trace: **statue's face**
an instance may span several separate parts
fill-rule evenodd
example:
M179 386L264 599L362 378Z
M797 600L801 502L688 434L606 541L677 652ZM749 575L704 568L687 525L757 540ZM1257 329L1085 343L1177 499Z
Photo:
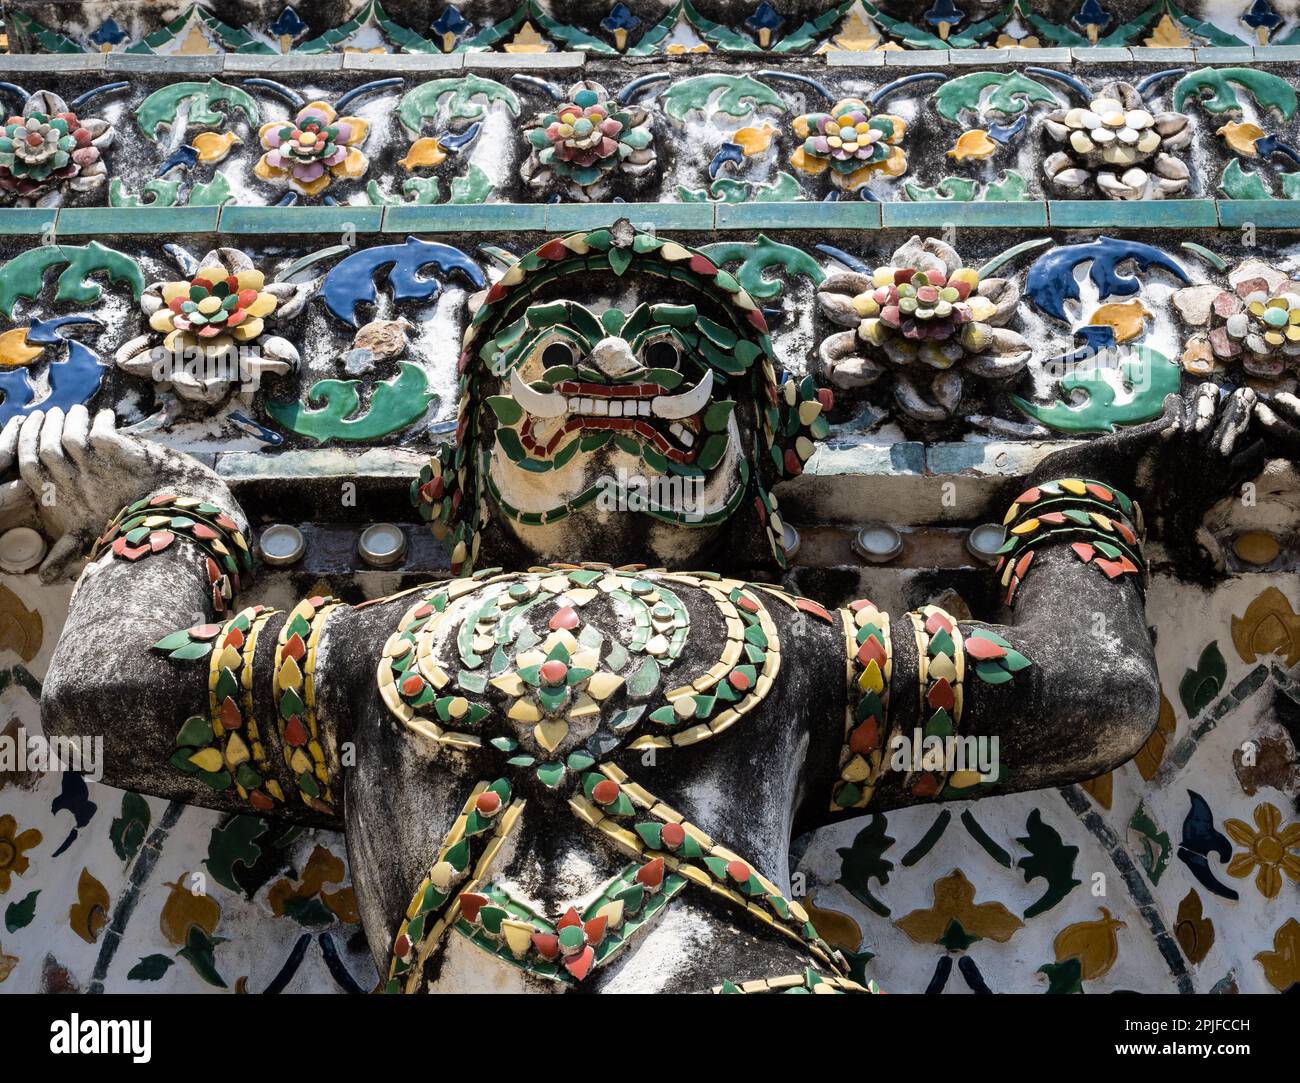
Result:
M750 475L754 422L754 363L762 351L755 338L738 329L731 313L704 294L667 280L642 274L611 296L593 297L580 278L567 277L522 303L496 331L482 381L481 447L487 454L487 494L504 523L528 549L542 558L562 560L572 556L574 527L585 528L609 560L680 564L705 546L741 503Z

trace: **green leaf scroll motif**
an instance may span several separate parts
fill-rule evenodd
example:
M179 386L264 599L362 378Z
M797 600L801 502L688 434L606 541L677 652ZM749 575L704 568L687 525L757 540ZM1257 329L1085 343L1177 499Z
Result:
M112 821L110 829L110 838L114 851L121 860L128 861L134 857L144 840L150 826L151 816L148 804L140 795L127 792L123 797L121 815Z
M41 891L37 890L30 893L21 900L10 903L5 909L5 928L7 932L14 933L28 926L33 921L37 899Z
M1188 99L1195 97L1206 110L1213 114L1236 113L1241 111L1243 105L1230 84L1236 84L1246 90L1263 110L1276 109L1284 119L1290 119L1297 109L1297 92L1286 80L1265 71L1241 67L1215 69L1205 68L1186 75L1175 85L1173 93L1173 109L1181 112Z
M771 182L766 184L728 177L720 177L711 182L707 189L690 189L680 184L677 189L678 199L682 202L693 202L697 203L713 201L731 203L756 202L793 202L807 199L796 179L789 172L779 171Z
M187 103L186 130L197 127L209 129L223 127L228 115L211 107L217 104L226 104L230 110L242 112L250 125L255 127L260 119L256 101L246 91L213 78L206 82L179 82L166 85L148 96L136 110L136 122L151 138L156 137L161 127L172 127L176 122L181 106Z
M933 95L939 113L947 120L955 121L964 110L980 115L982 111L1007 116L1018 116L1033 104L1060 105L1059 99L1048 87L1019 72L1000 72L983 71L972 73L944 82ZM984 93L991 88L992 92L985 100Z
M683 122L694 111L708 116L710 101L719 94L712 110L737 118L745 117L766 107L780 113L787 109L783 98L766 85L747 75L707 74L692 77L673 84L662 96L665 112L676 121Z
M869 822L855 837L850 847L836 849L842 861L839 882L856 898L876 914L883 917L890 915L890 908L872 893L869 882L873 879L883 886L888 883L890 871L894 869L894 863L883 856L896 840L886 834L887 820L885 814L873 814Z
M435 397L430 389L424 372L417 364L399 361L399 374L391 380L377 383L373 389L369 409L362 413L358 389L364 381L327 379L316 382L307 393L307 403L320 402L324 404L314 409L300 402L267 402L266 412L284 428L322 443L329 440L360 441L373 440L400 430L419 420Z
M1189 718L1194 718L1218 697L1226 681L1227 675L1226 662L1216 642L1211 642L1201 653L1195 669L1188 668L1179 684L1179 698Z
M824 273L818 263L805 252L792 246L776 242L761 234L754 242L717 242L702 247L699 251L720 266L740 261L737 279L753 299L766 300L779 296L785 287L779 280L766 277L764 272L774 267L781 267L788 275L803 274L817 286L824 280Z
M170 957L160 954L153 954L141 958L137 964L128 972L127 979L131 981L156 981L161 979L168 969L173 965L173 961Z
M1129 394L1127 401L1120 401L1120 391L1113 379L1107 379L1109 367L1101 364L1088 365L1063 377L1059 384L1061 392L1068 396L1080 391L1083 401L1075 403L1059 399L1047 405L1037 404L1014 394L1010 399L1022 412L1049 427L1064 432L1112 432L1117 425L1136 424L1159 416L1166 395L1179 392L1181 368L1156 351L1144 345L1129 346L1132 357L1120 364L1119 382Z
M223 206L227 203L237 201L236 197L225 174L221 172L215 172L210 182L194 184L188 202L188 206Z
M1073 877L1074 864L1079 852L1078 847L1065 845L1058 831L1042 821L1040 810L1034 809L1029 814L1026 825L1027 835L1016 839L1028 852L1028 856L1022 857L1017 863L1027 883L1040 878L1046 881L1047 886L1043 895L1023 912L1026 920L1053 908L1081 882Z
M478 121L485 115L487 108L498 103L504 104L512 115L519 116L520 106L518 98L509 88L493 80L471 74L462 77L433 80L419 85L403 96L398 107L398 117L404 128L413 135L419 135L425 120L438 116L440 103L444 97L451 96L446 106L449 120Z
M113 207L169 207L178 205L180 181L170 181L163 178L154 178L144 184L141 195L137 195L127 192L121 178L114 177L110 183L109 205Z
M139 300L145 286L144 275L136 261L128 256L93 241L84 246L46 245L26 250L0 267L0 312L11 318L19 297L35 300L43 290L46 271L63 264L68 265L58 278L55 300L87 305L97 303L104 292L98 283L90 281L90 276L98 272L105 272L111 281L125 282L130 288L134 299Z
M216 968L214 950L217 945L226 942L226 938L210 938L197 924L189 928L186 946L176 954L188 962L203 981L220 988L227 988L227 983Z

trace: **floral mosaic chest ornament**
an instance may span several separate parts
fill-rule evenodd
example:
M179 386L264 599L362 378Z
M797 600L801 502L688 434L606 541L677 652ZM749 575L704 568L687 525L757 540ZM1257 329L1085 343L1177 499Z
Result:
M592 564L540 567L522 574L487 571L432 588L406 612L385 647L377 677L379 693L391 713L420 740L495 756L504 777L476 785L418 889L395 936L388 991L421 989L424 963L445 935L454 931L500 959L533 975L563 983L585 982L618 954L691 883L740 906L745 914L801 944L818 963L843 976L845 962L819 935L804 910L744 860L665 805L611 761L618 750L666 750L705 742L738 724L765 700L780 672L782 643L769 607L777 604L832 625L825 609L782 592L702 573L674 574ZM633 862L606 883L595 900L552 921L492 882L493 860L524 810L524 795L565 794L575 830L592 829ZM698 672L709 651L691 619L703 609L715 609L727 631L716 661Z
M601 84L588 80L577 83L568 91L568 99L550 112L538 115L524 133L531 151L520 171L528 186L537 191L558 187L577 200L588 201L601 199L610 191L610 183L617 174L635 180L645 177L656 165L656 153L647 110L614 100Z
M311 286L266 282L265 275L246 254L231 248L218 248L207 254L188 278L148 284L139 302L153 332L127 341L117 352L115 361L125 372L153 378L160 390L169 391L183 401L211 405L221 402L236 388L243 400L250 400L264 374L286 374L298 364L298 349L284 337L267 334L274 322L297 315L311 294Z
M829 275L818 290L818 306L832 322L851 329L824 338L819 353L832 383L845 389L865 387L892 376L895 406L906 416L921 423L941 423L957 415L967 380L1002 385L1022 373L1032 353L1028 342L1017 332L1004 327L1015 317L1021 291L1010 279L981 278L976 270L964 266L955 249L936 239L914 237L894 253L889 264L867 273L848 271Z
M21 114L9 116L0 129L0 201L26 206L61 202L63 192L87 193L103 185L108 174L101 153L114 141L114 129L106 120L89 117L79 118L59 95L45 90L31 95L25 103Z
M367 157L359 148L367 138L370 123L354 116L339 117L333 107L322 101L313 101L299 110L291 120L266 122L259 128L259 139L265 151L253 170L259 178L284 187L303 196L312 197L322 194L337 179L354 179L364 175L369 165Z
M804 114L795 118L793 128L795 135L803 141L790 157L790 165L806 174L819 175L828 171L833 185L843 191L854 191L864 186L877 174L892 177L901 176L907 169L906 154L900 145L906 132L906 123L900 117L888 114L873 114L871 108L862 99L847 98L836 102L829 113Z
M1042 126L1051 141L1064 147L1043 160L1043 171L1056 193L1076 195L1092 183L1109 199L1155 199L1178 196L1187 188L1191 177L1187 165L1170 152L1183 150L1191 143L1192 133L1187 115L1178 112L1150 113L1139 91L1126 82L1114 82L1084 108L1059 109L1044 117Z
M1186 342L1181 360L1184 368L1196 377L1223 375L1239 365L1246 375L1272 387L1285 378L1300 375L1300 284L1283 271L1255 258L1242 261L1228 273L1228 290L1212 284L1191 286L1174 292L1172 301L1186 324L1195 329Z

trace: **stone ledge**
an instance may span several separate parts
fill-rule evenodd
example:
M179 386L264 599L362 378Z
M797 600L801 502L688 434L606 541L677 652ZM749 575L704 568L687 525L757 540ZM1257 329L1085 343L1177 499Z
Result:
M105 66L107 71L128 74L134 73L191 74L216 75L224 72L227 55L223 53L198 56L168 56L153 54L108 53Z
M1071 61L1075 64L1101 64L1128 63L1136 59L1134 50L1124 47L1087 47L1085 48L1071 48Z
M470 69L502 70L513 71L544 70L548 71L571 70L583 67L587 58L584 52L564 52L525 54L483 52L458 54L465 57L464 66Z
M68 72L101 72L105 70L107 56L103 53L86 53L84 54L6 54L0 57L0 73L17 72L63 73Z
M459 70L466 66L465 54L426 54L422 53L406 54L382 54L348 53L341 56L343 70L351 71L390 72L441 72Z
M794 522L844 524L883 520L903 526L967 522L1002 512L993 505L1013 481L1026 477L1046 455L1072 445L1064 440L1027 441L952 442L928 446L910 440L891 443L832 439L810 458L801 476L778 484L777 492L785 512ZM410 483L427 460L428 452L381 446L358 452L348 449L225 452L215 455L215 470L220 476L254 495L263 491L274 504L273 492L285 484L319 487L346 481L370 481L399 507Z
M284 73L308 71L340 71L344 69L346 58L344 54L331 53L319 54L290 53L273 56L254 54L227 54L224 71L228 74L243 73L253 75L271 75L277 73Z
M1244 44L1240 47L1201 47L1195 48L1194 52L1197 63L1206 64L1251 64L1256 58L1256 49Z

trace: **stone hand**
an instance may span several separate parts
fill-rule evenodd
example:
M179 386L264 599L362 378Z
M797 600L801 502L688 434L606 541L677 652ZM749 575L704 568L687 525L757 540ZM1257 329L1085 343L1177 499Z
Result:
M1185 575L1209 570L1208 556L1194 541L1206 511L1245 480L1255 475L1263 466L1263 442L1256 433L1257 398L1254 391L1245 387L1221 398L1218 386L1205 382L1179 395L1167 396L1161 417L1050 455L1040 463L1030 480L1035 483L1068 476L1091 477L1117 486L1141 503L1147 520Z
M1256 393L1251 388L1239 388L1221 399L1218 386L1209 381L1193 388L1182 399L1172 395L1167 399L1161 436L1165 441L1173 441L1180 456L1190 452L1207 465L1231 461L1235 454L1246 449L1245 435L1249 431L1258 406Z
M98 536L111 518L127 503L166 487L220 504L238 518L242 518L224 482L213 471L181 452L117 431L114 412L103 409L92 420L85 406L77 405L65 414L59 407L12 419L0 434L0 472L8 472L16 462L21 479L0 485L0 507L16 506L21 502L20 488L26 489L44 531L54 542L38 573L47 582L62 577Z
M6 530L19 525L39 525L33 494L27 483L18 476L0 482L0 530ZM10 420L0 432L0 478L8 475L14 468L17 461L17 452L23 417L19 416Z
M1255 415L1261 427L1266 446L1270 454L1275 453L1281 457L1300 458L1300 397L1291 392L1277 392L1267 401L1260 400L1255 405Z

